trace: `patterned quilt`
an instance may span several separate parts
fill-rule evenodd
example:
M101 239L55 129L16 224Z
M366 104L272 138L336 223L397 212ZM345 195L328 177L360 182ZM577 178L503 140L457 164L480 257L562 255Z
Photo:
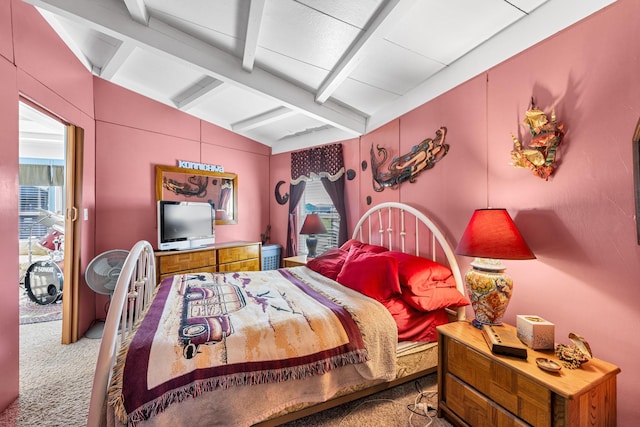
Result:
M127 351L120 354L110 393L110 402L121 422L134 425L161 412L174 403L199 396L209 391L294 380L320 375L342 366L366 362L368 355L356 316L337 301L294 275L287 269L254 273L207 273L182 275L165 279L158 288L157 293L145 316L132 337Z

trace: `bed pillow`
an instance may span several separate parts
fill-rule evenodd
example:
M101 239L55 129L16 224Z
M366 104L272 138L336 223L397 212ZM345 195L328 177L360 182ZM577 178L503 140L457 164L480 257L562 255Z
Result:
M407 288L403 289L402 295L402 299L417 310L428 312L446 308L456 308L466 306L470 304L468 298L459 291L455 286L455 282L451 279L446 281L437 282L433 282L430 288L420 288L417 294Z
M456 308L469 305L469 301L456 287L452 271L449 267L426 258L397 251L388 251L379 255L398 260L399 279L402 289L402 298L415 309L422 311L433 311L445 308Z
M342 269L338 275L336 281L350 288L379 301L387 299L393 296L400 296L401 290L398 275L398 265L395 259L388 257L382 257L378 254L362 250L355 246L350 248Z
M397 326L398 332L398 341L409 341L432 342L437 341L437 326L448 323L448 314L443 310L438 310L427 313L417 310L407 303L400 297L396 297L381 302L391 314Z
M374 245L362 242L356 239L350 239L343 244L340 248L348 251L351 247L356 247L364 251L376 253L380 253L388 251L388 248L384 247L385 246Z
M322 254L314 258L308 260L306 264L307 267L335 281L342 268L348 254L348 251L338 248L333 248L326 251Z
M394 257L398 262L398 266L400 282L402 286L411 289L417 294L417 290L421 287L429 288L432 282L439 282L449 280L453 275L449 267L426 258L421 257L414 255L397 251L386 251L383 256Z

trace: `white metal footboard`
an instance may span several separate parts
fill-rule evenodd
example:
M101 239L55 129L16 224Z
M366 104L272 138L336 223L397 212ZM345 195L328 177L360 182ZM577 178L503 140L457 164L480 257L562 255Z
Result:
M106 401L108 388L118 351L146 307L150 302L156 285L155 260L153 249L149 242L143 240L136 243L128 254L120 274L113 294L111 298L110 305L106 320L96 366L90 402L87 426L92 427L106 425Z

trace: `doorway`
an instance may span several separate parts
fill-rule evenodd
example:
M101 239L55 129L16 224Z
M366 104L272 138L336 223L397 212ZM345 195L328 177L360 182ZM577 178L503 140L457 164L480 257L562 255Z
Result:
M62 322L61 343L66 344L77 341L78 330L79 245L80 225L77 206L81 201L82 148L83 130L64 123L58 118L28 101L19 101L19 194L20 286L24 288L21 297L28 296L28 301L41 308L48 306L58 312Z
M65 125L25 103L19 102L19 216L18 225L19 229L20 323L25 324L53 321L62 319L62 300L64 280L63 270L65 225L64 217L65 207Z

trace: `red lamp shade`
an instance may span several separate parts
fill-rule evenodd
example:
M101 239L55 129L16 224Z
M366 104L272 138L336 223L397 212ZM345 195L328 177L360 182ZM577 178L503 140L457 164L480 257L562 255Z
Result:
M300 229L300 234L306 235L323 234L327 232L325 227L318 214L316 213L312 213L307 215L304 222L301 231Z
M524 240L506 209L478 209L474 213L454 253L461 255L479 258L519 260L536 258Z

